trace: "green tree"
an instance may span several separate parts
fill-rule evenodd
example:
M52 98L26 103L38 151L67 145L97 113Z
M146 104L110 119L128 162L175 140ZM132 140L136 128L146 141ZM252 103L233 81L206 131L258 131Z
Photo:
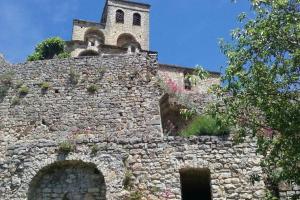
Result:
M220 101L212 106L211 113L224 123L233 127L235 134L235 138L239 141L249 134L257 137L259 150L265 157L262 164L269 176L272 183L277 183L280 181L289 181L300 185L300 90L300 0L251 0L252 8L255 13L255 17L251 19L244 13L239 16L239 20L242 24L241 28L232 31L232 41L228 43L221 40L221 49L226 56L228 61L225 73L222 77L222 82L221 86L214 86L214 92L218 95Z
M33 61L40 60L51 59L55 57L53 56L58 56L58 58L65 58L70 57L70 54L66 52L65 51L65 41L58 37L52 37L54 38L50 38L43 41L36 46L35 51L32 55L28 56L27 60L29 61Z

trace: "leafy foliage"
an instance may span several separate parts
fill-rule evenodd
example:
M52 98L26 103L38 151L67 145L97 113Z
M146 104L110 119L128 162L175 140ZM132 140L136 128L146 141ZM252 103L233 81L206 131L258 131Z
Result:
M0 102L3 101L3 100L6 96L9 90L12 85L13 79L13 74L14 76L13 72L7 72L3 74L0 77Z
M57 150L61 153L67 154L75 150L75 146L72 142L68 141L64 141L59 144L59 149Z
M29 93L29 89L26 85L22 85L19 89L18 91L20 96L25 96Z
M68 52L65 52L61 53L57 55L59 59L70 58L71 56L72 55Z
M123 182L124 189L131 189L133 187L132 178L133 175L131 171L126 171L125 176Z
M92 156L96 156L96 154L97 154L99 150L99 146L95 145L93 145L91 149L91 154Z
M248 19L245 14L240 15L239 19L243 24L243 28L234 30L232 33L233 42L229 43L221 42L221 47L228 60L228 65L225 74L222 78L223 86L215 86L214 91L220 99L222 103L216 103L212 108L211 113L224 123L228 125L234 125L237 130L236 139L240 140L249 133L258 138L258 144L260 152L266 157L262 163L273 182L284 181L290 181L300 185L300 95L300 0L251 0L256 15L254 19Z
M128 200L141 200L142 198L142 193L139 191L133 191L135 192L131 192L129 197L125 199Z
M189 75L191 79L191 82L195 84L195 86L198 82L198 81L207 79L209 76L209 72L207 71L202 67L198 65L195 68L195 69L191 75Z
M40 87L41 87L42 92L43 91L47 91L50 87L50 83L46 82L43 82Z
M13 79L14 73L10 71L8 72L7 72L1 75L0 77L0 81L1 85L10 86L12 86L13 82Z
M191 109L184 108L180 109L180 114L186 121L190 119L194 116L196 115L197 111L193 108Z
M13 97L11 101L11 106L14 106L19 105L21 101L19 97L15 96L17 97Z
M76 85L78 84L80 78L80 74L73 69L71 69L69 73L69 80L71 84Z
M204 116L199 116L195 118L194 119L183 131L181 131L180 135L184 136L203 135L225 135L229 133L229 130L226 128L220 125L220 124L216 119L211 116L207 115L202 115Z
M98 89L97 85L94 84L90 85L87 89L87 91L91 94L95 94L98 90Z
M35 51L32 55L28 56L27 61L33 61L49 59L53 59L55 57L53 56L58 56L58 58L65 58L70 57L70 54L66 52L65 53L64 47L65 49L65 43L61 38L57 37L52 37L54 38L50 38L43 41L36 46Z

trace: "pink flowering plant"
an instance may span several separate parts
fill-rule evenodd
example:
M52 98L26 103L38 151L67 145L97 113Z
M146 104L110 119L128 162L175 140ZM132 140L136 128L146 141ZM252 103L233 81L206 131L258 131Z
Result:
M170 97L175 99L178 104L180 104L186 108L186 109L181 111L182 114L187 114L192 113L194 114L196 110L196 107L193 102L190 101L191 98L189 96L190 94L185 91L184 86L179 85L178 83L169 77L167 76L164 77L164 78L160 80L160 85L161 87Z

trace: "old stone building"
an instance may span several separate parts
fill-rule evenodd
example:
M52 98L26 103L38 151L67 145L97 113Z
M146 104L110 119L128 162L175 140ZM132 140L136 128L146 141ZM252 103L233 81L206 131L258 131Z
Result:
M73 29L72 42L70 42L68 46L72 52L72 56L98 55L109 50L111 54L114 48L116 53L120 53L121 48L117 49L114 47L121 47L127 50L134 52L140 49L145 50L149 50L149 15L150 5L128 1L116 0L108 0L105 5L100 22L91 22L80 20L73 20Z
M256 154L255 139L247 138L244 143L236 145L230 136L196 136L188 138L182 137L173 132L169 134L167 126L168 120L180 124L180 119L175 117L174 104L176 100L162 84L174 86L177 92L196 105L200 114L207 103L214 100L207 92L208 87L219 82L219 74L212 71L206 80L197 80L197 84L190 84L186 78L193 70L189 68L158 63L157 52L149 51L149 5L120 0L107 0L100 23L89 22L74 20L72 41L68 42L68 48L72 53L73 58L45 60L11 65L0 57L0 78L2 97L0 103L0 200L7 200L181 200L192 200L196 199L211 200L242 200L263 199L265 192L265 185L262 178L254 181L255 176L264 177L260 163L262 157ZM298 187L281 190L282 199L286 199L296 193Z

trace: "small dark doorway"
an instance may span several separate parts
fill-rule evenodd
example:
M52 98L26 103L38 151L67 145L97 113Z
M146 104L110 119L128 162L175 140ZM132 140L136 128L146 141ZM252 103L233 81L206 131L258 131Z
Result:
M182 200L212 200L211 195L210 174L210 173L209 169L204 169L191 168L187 169L184 169L180 170L181 188L182 196Z

